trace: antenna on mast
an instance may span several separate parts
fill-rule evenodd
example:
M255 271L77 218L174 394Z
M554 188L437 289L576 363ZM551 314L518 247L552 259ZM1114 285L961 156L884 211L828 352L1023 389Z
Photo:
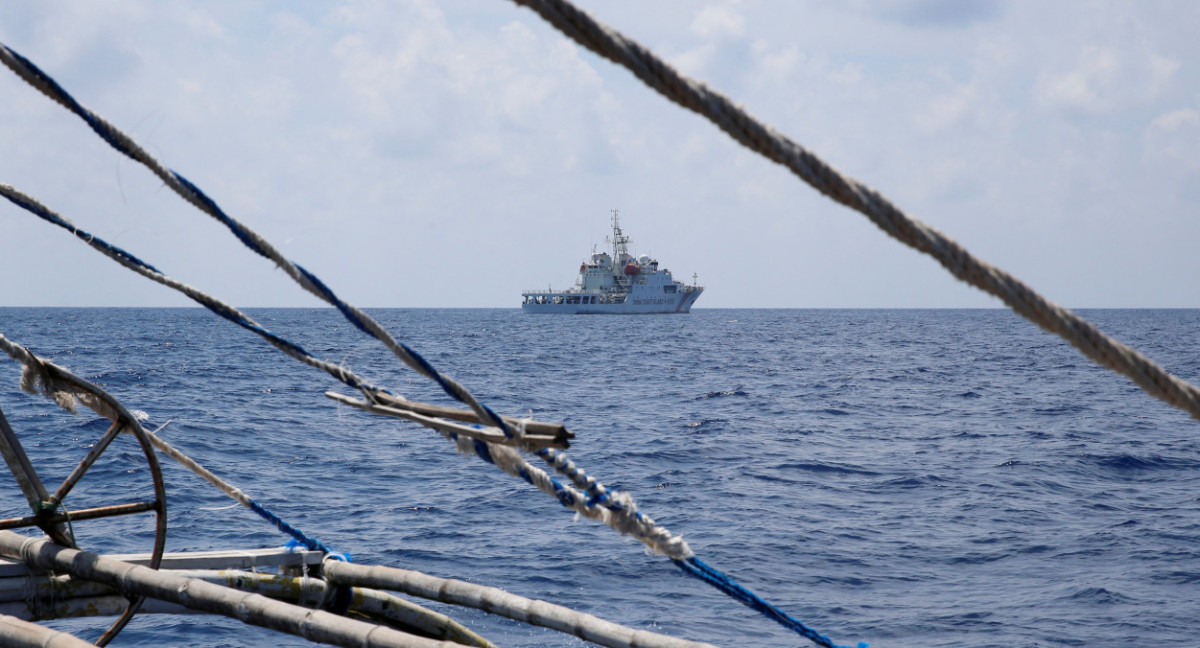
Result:
M623 264L625 261L625 257L629 256L627 250L627 246L629 239L623 233L619 224L619 210L613 208L612 213L612 221L613 233L612 237L613 249L613 260L614 264Z

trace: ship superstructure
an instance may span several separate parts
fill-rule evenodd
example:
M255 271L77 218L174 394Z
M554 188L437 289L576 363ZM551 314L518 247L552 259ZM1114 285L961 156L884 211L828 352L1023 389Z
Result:
M581 264L575 286L565 290L523 291L522 310L532 313L585 314L620 314L687 313L705 288L694 284L688 285L675 280L669 270L660 268L657 260L645 254L635 258L629 252L630 240L621 229L617 210L612 211L611 252L594 252Z

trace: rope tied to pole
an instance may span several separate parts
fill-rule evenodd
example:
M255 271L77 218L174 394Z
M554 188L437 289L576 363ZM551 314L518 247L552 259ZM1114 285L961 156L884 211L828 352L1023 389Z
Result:
M379 340L404 363L439 385L447 394L469 406L482 422L496 426L508 440L513 438L513 428L458 383L436 371L427 360L389 334L378 322L362 311L341 301L317 278L285 258L258 235L224 213L212 200L185 178L161 165L127 136L82 106L32 63L0 44L0 60L37 88L83 118L100 136L120 151L148 167L180 196L226 225L249 248L271 260L306 289L337 308L354 326ZM638 510L630 493L608 491L562 455L545 449L536 453L556 470L587 490L588 497L528 463L517 451L502 445L490 444L442 431L465 454L474 453L512 475L520 477L584 517L599 520L620 533L632 535L655 552L680 561L694 556L687 543ZM323 367L295 345L274 336L246 316L199 291L171 279L135 257L76 228L29 197L5 185L0 185L0 194L42 218L59 225L128 268L159 283L177 289L232 322L256 332L284 352L312 366L318 366L345 383L343 369Z
M75 413L75 407L81 403L102 416L116 422L120 417L115 407L109 403L117 403L116 399L95 385L86 390L82 385L67 381L60 377L61 370L55 365L42 359L25 347L11 341L0 333L0 348L23 365L21 387L30 393L40 393L71 413ZM339 554L318 540L307 535L249 497L240 489L224 481L192 459L164 441L157 435L170 421L153 431L143 430L151 444L226 494L311 550L342 556L349 561L349 554ZM48 509L62 508L67 518L67 525L71 525L70 515L63 502L53 499L40 505Z

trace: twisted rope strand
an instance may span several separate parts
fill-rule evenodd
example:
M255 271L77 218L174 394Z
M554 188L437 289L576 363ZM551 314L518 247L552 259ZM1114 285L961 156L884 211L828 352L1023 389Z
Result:
M423 376L437 383L448 395L471 408L480 418L490 422L511 439L512 430L499 415L481 403L463 386L439 372L419 354L393 337L375 320L361 310L341 300L316 276L288 259L259 234L227 214L209 197L188 179L163 165L129 136L78 102L48 75L30 61L4 45L0 43L0 60L28 83L84 120L99 136L124 155L144 165L170 188L188 202L225 225L245 245L258 254L272 261L303 288L323 301L337 308L355 327L380 341L403 362Z
M468 405L483 420L490 420L511 439L513 432L495 412L480 403L462 386L439 373L421 356L393 338L373 319L358 309L343 302L311 273L291 263L258 235L223 213L215 203L189 181L158 163L127 136L83 107L30 62L0 45L0 58L34 86L83 118L103 138L120 151L145 165L186 200L225 224L251 249L272 260L304 288L336 307L358 328L377 338L406 364L439 384L447 394ZM638 511L627 494L609 497L607 492L567 460L552 452L539 453L555 470L565 473L588 489L593 496L584 500L575 489L563 486L507 448L496 446L499 466L558 498L561 503L588 517L598 517L617 531L632 534L657 552L666 554L678 561L691 557L691 552L681 538L674 537ZM675 86L691 91L683 96L696 96L703 86L677 75L648 51L604 28L598 43L622 41L645 55L640 59L653 65L629 67L644 80L673 79L679 81ZM718 125L730 123L726 115L740 116L740 111L721 96L714 112ZM473 445L477 453L486 460L496 462L488 445L477 441ZM800 624L794 629L813 640L824 639ZM739 590L726 587L722 590L747 603L746 598L735 595ZM590 31L571 29L572 35L578 40ZM599 25L589 19L568 24ZM669 96L671 88L650 84ZM747 142L726 126L721 126L740 141ZM587 17L568 4L562 3L580 16ZM684 104L688 108L699 111L699 106ZM881 225L896 237L893 228ZM773 141L756 133L761 141ZM703 578L716 585L717 579Z
M68 231L91 247L130 270L151 280L176 290L222 317L262 337L284 353L310 366L323 370L353 389L368 392L382 391L382 388L371 385L348 369L313 356L299 345L275 334L239 310L191 286L178 281L164 274L156 268L124 250L111 244L77 227L32 197L6 184L0 184L0 195L37 216Z
M487 443L444 431L443 436L455 443L457 451L466 455L474 454L511 475L516 476L556 499L564 506L589 519L597 520L624 535L631 535L655 552L675 560L685 560L695 555L681 536L673 535L648 516L639 513L630 493L618 492L611 496L619 504L615 505L600 505L582 492L555 479L543 470L529 463L521 454L511 447Z
M1200 389L1170 373L1135 349L1116 341L1072 311L1051 302L1008 273L977 258L951 238L917 219L911 218L875 190L843 174L811 152L759 120L721 94L680 73L649 50L597 20L565 0L513 0L518 4L529 8L566 35L593 52L630 70L636 77L672 101L706 118L742 145L787 168L823 195L863 214L891 237L933 258L958 279L1000 299L1014 311L1047 331L1057 334L1095 362L1125 376L1149 394L1183 410L1200 421Z
M273 524L281 531L291 536L311 550L338 555L320 541L307 535L255 501L238 488L219 478L213 473L157 436L157 431L144 430L132 415L127 412L116 398L98 386L82 381L70 381L62 379L62 375L71 376L69 371L39 357L27 348L0 334L0 349L24 366L20 386L29 393L39 391L46 397L73 414L77 403L83 404L104 418L115 421L123 415L130 425L135 425L142 431L156 449L163 452L241 504Z
M589 477L588 498L563 485L527 462L515 451L502 452L503 445L479 442L483 449L475 452L483 459L528 482L556 499L563 505L590 519L597 519L623 534L633 535L657 552L675 559L685 559L692 555L684 541L639 512L630 495L620 492L614 499L605 487ZM386 390L366 382L349 369L314 357L298 345L274 334L237 309L170 277L124 250L74 225L33 198L7 185L0 184L0 195L37 216L68 231L98 251L138 274L176 290L227 319L256 333L290 356L329 374L363 393L367 399ZM314 550L320 548L270 512L253 502L247 503L235 498ZM561 453L548 455L538 452L547 462L579 483L582 472ZM0 347L30 367L40 366L41 361L20 346L8 346L0 335ZM448 438L462 440L459 435L445 432L442 426L415 419L409 419L439 431ZM54 398L63 399L61 390L53 390ZM603 504L603 510L593 507L597 503Z
M394 338L375 320L359 309L342 301L314 275L292 263L259 235L223 212L215 202L187 179L162 165L127 135L79 103L52 79L28 60L0 43L0 60L37 89L82 118L92 129L117 150L146 166L169 187L190 203L224 224L246 245L259 254L273 261L304 288L337 308L356 327L379 340L407 365L440 385L446 393L471 408L481 420L489 421L509 439L514 437L514 431L496 412L480 402L460 384L437 371L419 354ZM651 543L672 544L674 536L637 511L629 494L620 493L630 504L624 507L617 498L605 502L608 490L596 483L593 488L604 495L597 500L604 502L613 522L606 524L624 533L636 533L620 529L639 529L639 539L652 538ZM137 259L124 252L112 258L148 277L154 277L134 268L147 265L141 263L127 264L125 259ZM11 201L47 218L25 204L33 200L18 192L19 198ZM245 327L249 317L234 318L221 311L215 312ZM550 491L569 509L568 499L552 487ZM57 223L77 233L73 225ZM557 470L563 470L555 461L548 461ZM359 385L366 397L370 398L369 390ZM251 330L262 329L254 324Z

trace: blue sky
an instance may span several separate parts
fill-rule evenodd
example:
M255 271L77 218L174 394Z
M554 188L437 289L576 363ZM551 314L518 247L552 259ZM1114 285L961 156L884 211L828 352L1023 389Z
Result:
M522 289L571 284L580 260L607 234L609 210L618 208L637 253L652 253L678 276L700 275L702 307L991 307L999 302L949 278L934 262L888 239L862 217L821 198L786 171L740 148L707 122L663 100L626 72L572 44L528 11L506 2L100 2L7 2L0 5L0 41L36 62L85 104L127 132L352 302L367 307L516 307ZM641 42L919 218L1068 307L1200 307L1200 209L1200 5L1190 2L953 2L945 0L762 2L596 2L581 3L593 15ZM82 122L0 69L0 180L37 197L76 224L132 251L169 274L239 306L314 306L315 301L138 166L106 147ZM1 205L0 305L191 305L188 301L113 264L77 241L7 204Z

